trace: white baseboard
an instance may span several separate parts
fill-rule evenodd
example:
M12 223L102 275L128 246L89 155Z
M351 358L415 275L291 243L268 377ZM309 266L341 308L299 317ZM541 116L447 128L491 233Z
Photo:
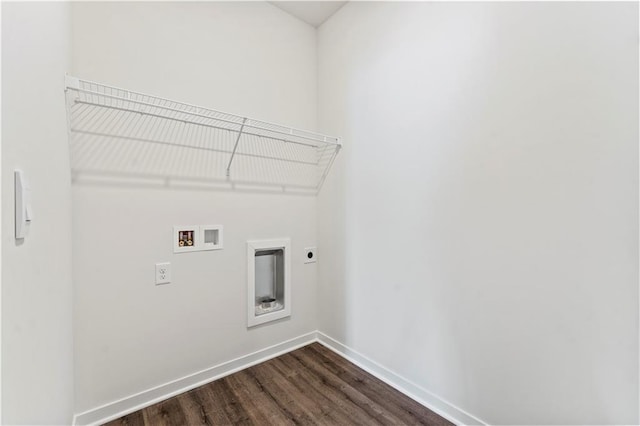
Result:
M457 407L414 383L402 377L363 355L323 333L318 331L317 338L319 343L381 380L412 399L448 420L458 425L487 425L487 423Z
M236 372L317 341L317 332L311 332L255 352L158 386L75 415L73 421L73 425L91 425L104 423L149 406Z
M319 331L314 331L221 364L206 369L84 412L74 415L73 425L93 425L105 423L203 385L241 370L289 352L314 342L318 342L414 400L457 425L486 425L487 423L448 402L343 344Z

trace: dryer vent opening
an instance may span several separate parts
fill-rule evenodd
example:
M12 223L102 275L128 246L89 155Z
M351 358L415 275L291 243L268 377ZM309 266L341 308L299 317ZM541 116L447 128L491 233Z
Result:
M249 241L247 254L248 268L248 323L249 327L289 316L291 311L289 282L290 268L289 239L256 241Z

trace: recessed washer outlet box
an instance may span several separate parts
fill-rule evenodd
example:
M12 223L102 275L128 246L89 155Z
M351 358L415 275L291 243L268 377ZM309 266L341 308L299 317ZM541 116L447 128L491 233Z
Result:
M200 242L200 231L198 225L181 225L179 226L174 226L172 235L173 241L174 253L190 252L198 250L197 246Z
M291 316L290 255L290 239L279 239L277 240L247 241L248 293L247 306L248 328L254 326L286 317Z
M172 236L174 253L213 250L218 250L223 248L223 225L182 225L180 226L174 226Z

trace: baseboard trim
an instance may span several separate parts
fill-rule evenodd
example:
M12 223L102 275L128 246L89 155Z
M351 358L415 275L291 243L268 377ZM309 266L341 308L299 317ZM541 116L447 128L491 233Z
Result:
M73 425L92 425L104 423L149 406L236 372L317 341L317 332L314 331L235 359L217 365L141 392L129 396L81 413L74 415Z
M448 420L458 425L487 425L487 423L461 409L405 378L399 375L334 339L319 331L317 333L317 339L319 343L391 386L397 390Z
M73 425L95 425L105 423L144 408L226 376L315 342L319 343L426 407L457 425L489 425L487 423L461 409L405 378L397 374L347 346L319 331L314 331L206 369L92 409L75 415L73 419Z

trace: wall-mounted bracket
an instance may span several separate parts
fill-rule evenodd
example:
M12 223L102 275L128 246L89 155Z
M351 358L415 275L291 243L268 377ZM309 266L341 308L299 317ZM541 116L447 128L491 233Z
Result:
M234 146L228 165L226 171L226 176L230 178L230 168L237 150L238 145L247 120L246 116L245 118L243 118L242 124L238 133Z

